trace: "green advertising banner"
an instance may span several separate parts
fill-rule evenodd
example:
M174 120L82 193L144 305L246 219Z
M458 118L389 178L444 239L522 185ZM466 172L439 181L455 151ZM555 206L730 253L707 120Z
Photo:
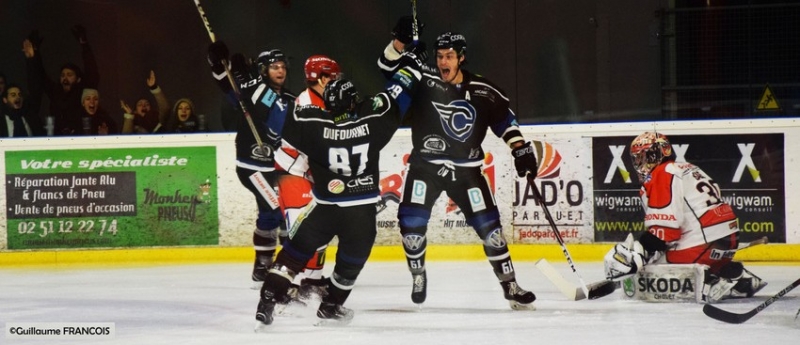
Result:
M9 151L5 152L8 249L78 248L201 245L215 245L219 243L218 209L216 187L216 147L133 148L119 149L82 149L35 151Z

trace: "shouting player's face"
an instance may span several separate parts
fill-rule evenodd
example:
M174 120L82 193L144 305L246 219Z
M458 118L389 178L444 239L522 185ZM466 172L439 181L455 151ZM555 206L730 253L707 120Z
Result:
M273 63L269 65L268 72L268 77L271 84L275 86L282 87L286 80L286 66L284 62L280 61Z
M463 56L459 57L455 51L451 49L439 49L436 53L437 66L439 70L441 79L447 83L456 84L460 82L462 78L459 67L464 58Z

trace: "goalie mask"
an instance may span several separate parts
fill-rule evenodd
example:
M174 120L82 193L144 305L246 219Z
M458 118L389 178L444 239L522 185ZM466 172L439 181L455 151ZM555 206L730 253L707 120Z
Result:
M344 79L338 79L327 84L323 93L323 97L326 109L336 116L343 113L349 113L360 100L358 92L351 81Z
M630 153L633 165L639 176L640 181L644 182L646 178L654 168L667 158L672 157L672 147L666 136L660 133L646 132L634 138L631 144Z

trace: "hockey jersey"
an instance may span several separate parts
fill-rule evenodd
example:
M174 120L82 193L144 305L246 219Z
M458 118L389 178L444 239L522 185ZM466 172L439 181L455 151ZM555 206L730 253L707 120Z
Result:
M670 248L680 250L715 241L739 231L738 222L731 206L722 200L719 187L705 172L691 163L668 161L657 166L646 179L640 191L645 214L644 226L648 231L665 241Z
M308 175L308 166L307 157L301 154L286 141L282 141L281 145L275 152L275 167L296 176L311 179L310 175ZM314 105L324 109L324 101L321 96L311 88L306 88L295 100L295 106Z
M358 104L354 112L335 116L331 113L315 105L297 106L287 118L283 131L283 139L289 144L307 157L310 171L314 177L313 194L318 203L339 205L343 207L376 203L380 199L379 194L380 173L378 164L381 150L389 141L400 124L410 101L408 94L415 84L409 73L402 74L397 78L402 80L402 85L397 82L390 82L386 92L380 93Z
M463 81L456 85L445 82L428 66L418 61L409 53L393 56L388 46L378 61L379 68L386 76L398 68L405 67L416 71L422 76L418 87L412 96L413 100L408 115L411 125L413 147L411 161L420 158L436 164L451 164L457 166L480 166L484 158L482 144L489 129L508 144L523 140L515 115L509 108L509 100L503 91L485 78L462 69Z
M286 110L294 104L296 96L285 89L281 89L279 94L275 92L262 81L262 76L254 77L250 76L244 80L235 79L238 83L240 93L237 95L228 81L226 71L216 72L212 69L212 74L229 101L238 111L242 111L238 100L241 96L242 103L248 108L248 113L255 129L263 143L263 147L259 147L258 142L245 116L237 121L237 132L235 140L237 159L237 166L256 171L275 171L275 166L274 152L281 142L281 133L285 118Z

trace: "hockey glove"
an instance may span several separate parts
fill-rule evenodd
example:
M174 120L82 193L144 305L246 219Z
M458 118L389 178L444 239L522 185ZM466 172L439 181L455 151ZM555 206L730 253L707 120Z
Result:
M635 273L643 267L647 261L644 254L644 250L639 242L634 240L632 234L629 234L625 242L616 244L604 257L604 266L605 274L607 279L617 279L627 275Z
M231 56L230 65L230 71L241 92L249 97L249 93L245 92L245 90L249 89L256 85L258 82L257 78L252 73L246 57L242 53L238 53Z
M212 68L220 66L223 66L223 60L227 61L229 58L229 51L225 43L221 41L217 41L208 46L208 62Z
M512 154L514 158L514 163L519 177L524 177L528 174L536 175L538 171L538 164L537 159L534 153L534 150L530 142L523 143L523 145L513 149Z
M419 41L415 44L412 44L406 47L406 51L414 55L419 63L424 63L428 60L428 55L425 42Z
M413 16L402 16L397 22L391 33L394 38L405 44L412 43L413 39ZM418 30L418 35L421 35L423 29L425 25L422 21L418 20L417 22Z
M75 25L71 30L75 38L82 44L87 42L86 30L85 29L82 25Z

